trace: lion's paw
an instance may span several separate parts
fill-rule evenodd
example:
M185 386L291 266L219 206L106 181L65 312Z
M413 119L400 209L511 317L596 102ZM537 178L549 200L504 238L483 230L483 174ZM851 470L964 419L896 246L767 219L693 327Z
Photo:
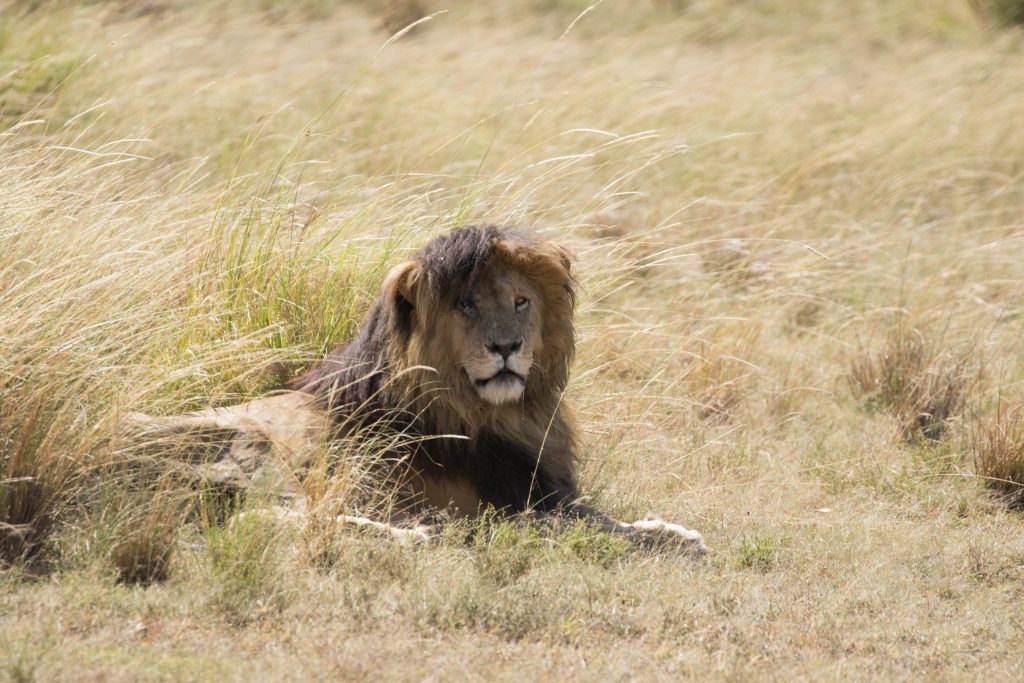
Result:
M633 522L630 527L642 537L655 543L661 543L677 545L687 551L700 555L706 554L709 550L704 543L702 535L698 532L673 523L667 522L659 517L649 514L645 519Z

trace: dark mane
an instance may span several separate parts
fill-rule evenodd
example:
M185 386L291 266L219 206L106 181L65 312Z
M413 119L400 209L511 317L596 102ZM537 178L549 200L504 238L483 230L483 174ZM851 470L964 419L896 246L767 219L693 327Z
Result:
M356 337L339 345L330 353L306 372L291 381L288 388L312 394L331 411L336 420L348 420L358 412L370 415L384 408L382 391L392 369L386 363L381 363L387 340L387 332L394 323L389 308L379 298L373 305Z
M429 282L436 297L441 300L449 300L467 286L472 280L474 275L488 267L495 255L498 242L511 242L523 247L529 247L540 243L538 236L528 231L500 228L490 225L461 227L448 234L437 237L429 242L414 255L413 260L420 264L429 275ZM574 295L570 287L569 294Z
M413 258L429 273L429 282L437 299L448 300L456 292L466 286L472 278L473 274L487 267L493 256L495 243L506 236L504 232L493 226L470 226L433 239L417 252Z

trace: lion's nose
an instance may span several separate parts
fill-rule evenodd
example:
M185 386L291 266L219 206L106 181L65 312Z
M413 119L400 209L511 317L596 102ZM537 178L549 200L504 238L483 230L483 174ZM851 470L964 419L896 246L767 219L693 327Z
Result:
M522 338L513 342L507 343L501 343L493 342L487 345L487 349L493 353L500 354L503 359L507 361L512 354L520 350L522 343Z

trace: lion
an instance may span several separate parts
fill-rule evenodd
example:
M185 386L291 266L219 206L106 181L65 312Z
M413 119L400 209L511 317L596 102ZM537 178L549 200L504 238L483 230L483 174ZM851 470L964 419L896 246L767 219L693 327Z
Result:
M243 481L266 477L267 452L277 450L291 457L309 443L378 429L404 435L403 466L382 469L383 483L399 491L398 513L383 521L343 516L342 521L385 528L399 537L409 537L400 521L427 511L444 511L473 518L489 508L506 515L528 514L545 523L580 520L640 542L669 541L700 554L706 551L701 534L653 517L625 525L582 503L577 476L581 438L564 396L575 351L574 310L578 293L569 250L530 231L475 224L432 239L409 260L390 270L357 335L290 383L289 392L233 407L212 409L183 416L142 419L153 435L204 429L219 432L228 445L207 473L220 466L217 478ZM429 536L422 526L412 528L417 537Z

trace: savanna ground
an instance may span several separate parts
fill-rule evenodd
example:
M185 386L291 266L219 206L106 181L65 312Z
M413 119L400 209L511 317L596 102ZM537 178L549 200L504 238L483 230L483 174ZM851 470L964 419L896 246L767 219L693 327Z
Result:
M1014 3L959 0L607 1L593 8L566 0L416 2L159 1L0 3L0 675L16 680L386 678L491 680L1024 678L1024 522L1016 482L1024 481L1024 354L1024 33L1013 27ZM570 396L586 433L584 480L598 503L623 519L651 511L703 532L713 554L703 560L629 550L613 539L578 528L551 539L499 522L452 529L439 544L414 549L316 523L284 530L256 517L222 526L201 493L172 476L144 477L116 436L127 411L167 414L249 398L278 386L355 329L386 269L431 236L457 225L481 221L534 226L571 244L582 289L579 352ZM310 474L304 486L327 507L344 507L349 484ZM390 43L402 25L447 8Z

